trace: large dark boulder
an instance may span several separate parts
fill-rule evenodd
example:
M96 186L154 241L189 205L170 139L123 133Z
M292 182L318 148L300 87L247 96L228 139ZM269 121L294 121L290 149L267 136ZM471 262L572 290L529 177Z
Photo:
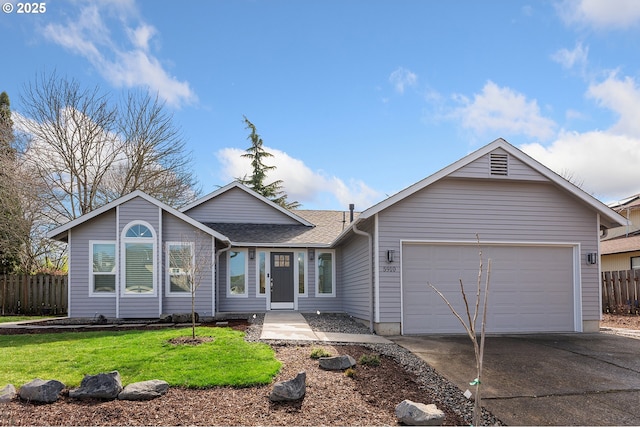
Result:
M306 392L306 374L304 371L297 374L295 378L291 380L279 382L275 384L269 397L271 401L275 402L286 401L295 401L303 398Z
M55 380L49 380L35 379L25 384L20 388L19 393L20 398L27 401L41 403L52 403L58 400L60 393L65 387L65 385L59 381Z
M116 399L123 388L121 381L119 371L113 371L108 373L102 373L95 375L86 375L83 379L79 388L70 391L69 396L76 399L96 399L111 400Z

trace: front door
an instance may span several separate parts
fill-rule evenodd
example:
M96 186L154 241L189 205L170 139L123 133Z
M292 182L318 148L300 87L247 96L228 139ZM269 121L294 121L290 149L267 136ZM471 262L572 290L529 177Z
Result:
M293 253L289 252L271 252L271 309L294 309L294 268Z

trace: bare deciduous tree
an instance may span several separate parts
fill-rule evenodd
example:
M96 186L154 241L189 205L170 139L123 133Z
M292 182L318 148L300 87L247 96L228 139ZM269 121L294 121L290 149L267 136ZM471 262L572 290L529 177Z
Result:
M123 143L117 159L110 171L103 189L106 200L112 200L137 189L141 190L172 206L182 206L193 200L196 194L194 190L196 180L190 168L192 158L186 150L186 145L179 130L173 125L173 116L165 111L164 104L157 98L143 92L129 93L120 106L120 114L117 126L119 135Z
M491 268L491 259L488 260L487 272L484 289L483 312L481 327L480 339L478 339L476 326L479 313L479 307L481 299L483 268L484 268L483 261L482 252L479 247L479 265L477 281L475 307L472 314L464 287L462 279L459 280L461 292L463 299L466 312L466 322L463 318L456 310L447 298L433 284L428 283L431 288L439 295L462 325L472 342L474 350L476 365L476 377L470 384L476 387L473 416L473 425L477 426L482 425L481 389L485 334L489 287ZM479 236L476 236L478 241L478 246L480 246Z
M129 93L117 107L97 86L91 89L83 88L77 81L52 74L38 76L34 82L27 85L22 95L24 120L22 125L31 138L24 160L29 163L46 187L48 193L54 195L46 207L52 222L58 224L85 214L104 204L132 191L140 189L166 203L176 206L184 205L195 197L195 176L190 170L191 159L179 131L173 123L173 116L166 112L163 102L145 92Z
M180 242L172 245L168 252L169 254L170 286L176 289L189 292L191 297L191 307L192 339L196 339L196 311L195 307L196 299L196 292L206 277L212 277L213 244L212 237L201 231L194 231L194 233L183 235Z
M121 149L115 131L117 112L110 104L109 99L95 87L91 89L82 88L78 82L59 77L54 73L48 76L43 74L37 77L35 81L26 85L22 98L25 131L32 137L23 159L44 185L47 193L53 196L45 199L47 204L43 210L54 224L76 218L97 208L103 201L99 199L99 187L105 174L109 171Z
M37 75L35 80L25 86L22 95L22 111L17 122L21 132L27 137L24 149L18 152L22 183L25 218L31 222L31 245L33 256L40 251L38 242L45 243L44 235L51 227L79 217L129 192L139 189L174 207L184 205L197 196L194 174L189 169L191 160L179 131L173 124L173 117L165 111L164 104L145 92L129 93L118 106L97 87L85 88L75 80L60 76L55 73Z

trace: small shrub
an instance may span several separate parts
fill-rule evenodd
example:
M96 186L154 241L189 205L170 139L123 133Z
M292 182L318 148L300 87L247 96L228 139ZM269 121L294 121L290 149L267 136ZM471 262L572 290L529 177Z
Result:
M356 370L352 368L349 368L344 371L345 376L352 378L356 376Z
M313 359L318 359L322 357L330 357L332 356L329 352L322 348L313 348L311 352L310 357Z
M360 365L369 366L379 366L380 364L380 359L378 355L371 355L365 354L360 357L358 362Z

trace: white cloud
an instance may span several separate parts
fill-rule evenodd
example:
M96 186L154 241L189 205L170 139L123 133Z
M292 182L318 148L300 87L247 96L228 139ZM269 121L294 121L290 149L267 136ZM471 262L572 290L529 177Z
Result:
M567 24L587 25L599 29L625 29L640 23L640 3L636 0L617 0L613 1L593 0L566 0L558 5L558 10L561 17Z
M134 6L129 2L101 2L82 6L78 17L70 18L64 23L52 23L43 28L43 34L47 39L78 55L87 59L103 78L116 87L146 87L155 92L171 106L178 107L186 103L195 102L197 98L188 82L179 80L169 74L160 61L150 50L150 42L158 33L154 27L143 22L138 22L133 26L129 26L126 22L131 19L138 21ZM118 14L118 19L109 21L109 25L104 21L114 14ZM120 30L122 34L113 35L112 31ZM116 42L121 39L122 45Z
M368 186L360 180L351 180L347 183L335 176L328 176L321 171L313 171L300 160L292 157L282 151L264 146L265 150L273 155L267 163L277 168L268 174L267 182L283 180L283 190L287 193L289 201L297 201L301 203L303 209L310 204L322 199L331 198L335 209L344 209L352 202L360 209L368 208L381 199L383 195ZM234 148L225 148L218 151L216 155L222 166L220 173L220 179L230 182L237 178L250 177L251 171L250 159L241 157L245 150Z
M529 100L523 95L509 88L499 86L489 80L484 86L481 93L474 95L473 100L461 95L454 95L454 100L463 105L454 111L453 116L460 119L463 127L482 134L487 133L502 135L504 133L512 135L525 135L529 137L546 140L553 136L555 125L553 121L542 116L536 100Z
M417 75L409 70L402 67L399 67L389 75L389 80L393 86L397 93L403 94L406 87L414 87L417 83Z
M568 173L582 183L582 188L586 191L606 202L620 199L635 194L639 193L640 170L640 139L619 135L614 135L604 132L595 131L581 134L577 133L562 133L557 140L547 147L537 143L524 145L519 148L557 173L563 175Z
M561 49L552 55L552 59L556 62L560 64L567 69L572 69L575 67L582 69L586 65L588 56L589 48L582 45L582 43L577 43L573 50Z
M618 122L614 124L610 131L619 134L626 134L636 137L640 137L640 120L637 118L640 111L640 89L634 79L630 77L618 78L617 73L613 72L602 82L596 84L592 84L588 89L587 96L595 99L598 104L618 114L619 118Z
M129 37L135 46L145 51L149 51L149 42L152 38L158 31L152 26L145 24L141 24L138 28L134 29L126 29Z

